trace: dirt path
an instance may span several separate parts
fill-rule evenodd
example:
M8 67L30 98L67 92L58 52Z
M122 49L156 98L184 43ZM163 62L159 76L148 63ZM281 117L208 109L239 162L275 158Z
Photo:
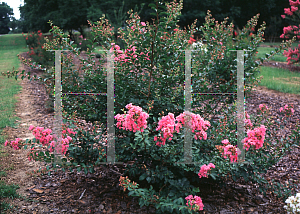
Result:
M44 102L40 103L38 102L45 98L43 96L44 93L37 88L37 84L31 83L27 80L21 81L22 91L17 96L19 101L16 105L16 115L21 119L17 120L18 125L16 129L14 128L8 127L4 129L3 134L8 137L7 141L15 140L16 138L20 138L24 140L34 138L33 134L28 129L30 125L39 126L52 124L47 124L47 120L50 120L50 115L47 115L41 108ZM43 164L37 162L29 161L27 155L29 149L25 150L14 150L9 147L4 147L3 151L8 155L0 157L1 165L5 169L6 168L14 169L7 172L7 176L2 178L2 180L6 180L8 184L17 184L21 187L16 191L23 196L28 196L27 188L35 186L33 182L34 178L27 174L35 170L39 169ZM33 212L43 213L49 209L47 207L40 204L33 205L32 202L21 200L23 199L14 199L14 205L18 205L20 208L17 213L21 213L23 209L27 208ZM10 198L5 201L11 202ZM16 213L14 210L12 213Z

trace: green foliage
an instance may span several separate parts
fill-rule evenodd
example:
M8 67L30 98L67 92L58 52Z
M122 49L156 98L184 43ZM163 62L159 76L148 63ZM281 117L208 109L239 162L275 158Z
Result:
M98 163L102 162L106 162L105 156L106 154L106 150L102 144L95 138L99 133L97 134L95 129L94 132L95 133L91 133L86 131L79 131L76 136L78 140L75 142L69 145L69 149L68 150L67 155L70 160L70 163L66 163L70 166L67 167L76 167L77 171L81 171L82 168L87 174L88 170L90 173L94 173L94 166L98 165Z
M198 57L193 54L193 89L198 92L202 92L208 85L212 86L213 92L233 92L236 88L236 52L229 51L244 49L250 50L245 55L245 85L248 93L256 80L255 76L259 64L254 57L258 46L263 40L264 24L259 28L257 34L251 29L257 25L258 16L254 17L237 35L233 37L233 24L227 25L226 20L219 25L208 13L203 27L197 29L194 22L188 29L180 30L178 24L183 4L174 2L165 5L155 0L150 6L156 19L151 23L143 23L137 13L130 11L126 30L118 29L119 39L123 42L125 50L121 51L115 44L113 29L104 16L97 23L90 23L92 36L88 41L87 58L80 59L82 72L73 64L73 57L79 55L79 49L61 29L51 23L53 36L52 40L46 39L45 49L70 50L63 58L63 72L62 76L63 88L63 93L79 92L100 93L107 93L107 70L104 65L106 53L101 53L101 59L96 61L93 49L100 45L103 50L114 52L115 115L123 112L122 108L129 103L136 105L148 110L150 116L148 120L148 128L134 133L116 128L115 150L116 154L116 161L126 163L133 161L131 165L127 164L125 172L132 180L139 181L138 185L126 184L130 195L141 197L140 206L154 204L157 209L157 213L194 213L186 208L184 199L187 195L199 195L201 185L212 183L224 184L228 177L235 179L242 177L247 181L259 182L263 190L265 181L258 176L278 161L285 153L291 149L294 142L289 139L279 140L274 145L272 139L267 139L263 147L259 150L251 149L247 152L245 162L237 164L231 164L217 148L221 145L221 140L228 139L232 145L237 145L235 117L236 108L232 97L224 102L224 107L217 112L213 111L217 105L211 106L212 102L217 103L221 101L212 96L194 97L193 112L204 116L205 120L209 120L211 126L207 131L208 140L192 140L193 161L198 164L179 163L184 161L184 132L174 133L172 140L160 147L155 144L154 137L159 133L156 129L159 120L167 113L173 113L177 116L184 111L185 106L184 93L185 76L183 67L185 54L182 50L191 49L192 37L197 30L202 33L202 41L208 49L199 51ZM62 167L93 172L93 167L104 160L105 149L95 139L95 133L79 131L75 137L77 141L70 144L67 154L63 161ZM68 115L72 115L76 111L79 118L96 123L106 124L107 100L99 95L87 96L68 95L63 98L64 109ZM217 168L211 170L209 179L198 179L199 166L213 162ZM39 152L37 159L53 162L54 155L46 152ZM54 70L48 70L49 77L47 87L54 86ZM225 125L224 129L220 130L220 119L229 118ZM203 101L209 101L202 110L195 110ZM274 136L277 130L267 130L267 136ZM219 117L217 121L211 118L213 114ZM261 120L253 123L257 126L261 125ZM265 124L268 128L271 122L266 120ZM258 115L259 119L263 119L263 115Z
M8 27L13 29L8 33L22 33L22 21L20 20L16 20L13 16L12 19L9 23L8 25L10 26Z
M37 32L33 32L26 34L28 35L23 35L26 41L26 43L29 49L29 54L33 59L33 61L40 65L44 65L42 66L47 67L53 66L53 53L42 48L45 41L44 37L41 31L40 30Z
M10 198L14 198L19 197L19 196L16 191L19 187L20 186L14 185L6 185L3 180L2 182L1 180L0 185L0 198L5 198L9 197Z
M1 2L0 7L0 34L6 34L10 31L9 27L10 19L11 18L13 14L13 10L7 3L3 2Z
M0 171L0 177L4 177L8 175L7 174L5 171Z

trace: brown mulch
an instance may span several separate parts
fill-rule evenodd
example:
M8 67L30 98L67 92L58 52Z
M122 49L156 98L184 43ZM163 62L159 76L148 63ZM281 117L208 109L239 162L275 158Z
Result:
M289 64L286 63L288 62L281 62L271 61L267 61L269 62L264 62L263 65L265 66L278 68L285 69L295 72L300 72L300 66Z
M86 175L81 172L64 172L60 170L50 175L44 175L40 177L35 177L25 174L45 164L34 162L27 161L26 151L15 151L7 146L4 150L11 155L4 157L0 157L1 165L14 164L15 169L8 172L6 181L10 183L15 183L20 185L19 193L29 198L31 200L17 199L11 200L7 199L7 201L19 206L15 211L9 213L117 213L121 214L138 213L156 213L153 206L148 209L147 207L139 208L138 199L127 195L128 191L124 192L118 185L120 176L123 172L124 166L120 165L110 166L102 166L97 168L96 173ZM277 199L272 193L268 193L265 198L259 191L255 184L246 183L242 181L236 182L228 181L227 186L223 188L219 188L211 186L204 186L200 187L201 191L199 195L203 200L205 211L202 213L285 213L283 208L284 202L282 199ZM19 95L20 101L17 106L17 114L20 118L20 124L18 129L6 128L5 132L11 141L17 137L24 138L31 138L28 128L30 124L51 128L53 127L53 113L49 113L45 107L45 101L47 97L43 86L35 82L30 82L22 80L23 92ZM278 109L288 103L293 103L295 111L294 119L290 121L291 128L295 127L296 119L300 119L300 96L286 94L267 89L263 87L258 87L251 93L251 97L247 100L246 111L251 115L255 115L259 104L265 103L273 109L272 114L274 120L278 119ZM300 172L299 168L300 156L300 150L296 147L289 153L275 166L269 170L265 177L277 180L283 183L300 180ZM288 135L290 130L285 130L284 134Z

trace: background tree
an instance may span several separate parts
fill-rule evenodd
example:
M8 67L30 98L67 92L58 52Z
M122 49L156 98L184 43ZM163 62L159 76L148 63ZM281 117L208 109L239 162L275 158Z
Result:
M14 10L4 2L3 1L0 5L0 34L6 34L10 31L9 26L9 24L13 15L14 15L13 11Z
M93 0L67 0L63 1L53 0L24 0L24 4L21 8L22 17L24 17L25 25L24 32L31 31L36 31L40 29L46 33L50 28L48 21L53 19L53 23L59 26L65 30L71 31L73 29L83 31L82 27L87 24L87 20L97 21L104 13L116 29L124 24L123 18L127 16L127 12L131 9L138 11L142 21L147 21L152 22L153 15L150 14L154 12L148 5L154 0L126 0L122 1L116 0L103 1ZM241 28L246 25L248 20L258 13L260 13L260 18L258 22L258 27L265 20L267 24L267 28L265 33L265 37L278 37L281 33L280 31L285 23L273 17L280 17L282 12L281 9L288 6L288 1L278 0L217 0L213 1L209 0L184 0L182 13L179 24L181 28L185 27L192 24L193 20L198 19L198 26L204 23L207 10L210 10L216 20L221 21L226 17L229 17L229 22L233 22L236 28ZM170 2L170 0L164 0L164 2ZM141 7L144 2L145 6Z
M24 0L24 5L20 7L21 17L22 18L24 19L23 32L36 31L40 30L43 32L48 32L50 29L50 25L47 23L49 20L58 19L58 15L57 11L59 10L58 1L56 0Z
M16 20L15 17L12 17L12 19L9 23L8 26L9 24L9 28L13 29L9 32L14 33L21 33L22 31L22 24L21 20Z

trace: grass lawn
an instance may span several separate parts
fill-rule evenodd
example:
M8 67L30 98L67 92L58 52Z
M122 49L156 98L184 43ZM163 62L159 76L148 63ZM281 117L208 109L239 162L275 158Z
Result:
M263 79L262 79L260 84L259 85L267 87L267 88L286 93L300 94L300 73L298 72L291 72L288 70L277 68L262 66L260 70L262 72L257 76L263 76ZM274 47L259 47L258 50L257 58L264 57L266 53L270 54L271 51L275 51L275 46L279 47L280 43L262 43L265 45L270 45ZM286 62L286 57L281 53L279 53L271 58L270 60L280 62ZM298 47L299 42L293 43L292 47ZM299 64L295 64L295 65L300 66Z
M273 47L258 47L258 54L256 56L257 58L266 57L265 53L270 54L271 51L274 51L275 53L275 48ZM286 62L287 57L284 56L282 51L282 53L280 53L276 55L275 55L271 58L270 59L270 60L280 62Z
M16 69L20 66L20 62L16 54L27 51L25 40L21 34L11 34L0 36L0 156L3 152L2 150L5 137L1 135L2 129L8 126L14 126L14 121L18 118L14 116L14 111L16 100L13 96L21 90L21 86L19 84L20 80L17 81L13 78L8 79L7 77L2 77L1 73L10 70L10 72L14 66ZM8 197L18 197L16 190L18 187L14 185L6 185L4 181L0 181L0 199ZM0 201L0 212L11 208L11 205ZM0 169L0 177L5 177L6 175L5 169Z
M300 73L298 72L291 72L288 70L277 68L262 66L260 70L262 72L257 76L263 76L263 79L262 79L260 84L259 85L267 87L267 88L271 89L285 93L299 94L300 96Z
M265 45L271 46L269 47L258 47L258 51L257 58L266 57L265 53L270 54L271 51L274 51L275 53L275 47L280 47L278 46L282 43L268 43L266 42L262 44ZM273 56L270 60L280 62L286 62L287 56L286 58L283 54L284 51L281 52L283 53L278 53L278 54ZM298 42L294 43L292 45L293 48L298 47Z

